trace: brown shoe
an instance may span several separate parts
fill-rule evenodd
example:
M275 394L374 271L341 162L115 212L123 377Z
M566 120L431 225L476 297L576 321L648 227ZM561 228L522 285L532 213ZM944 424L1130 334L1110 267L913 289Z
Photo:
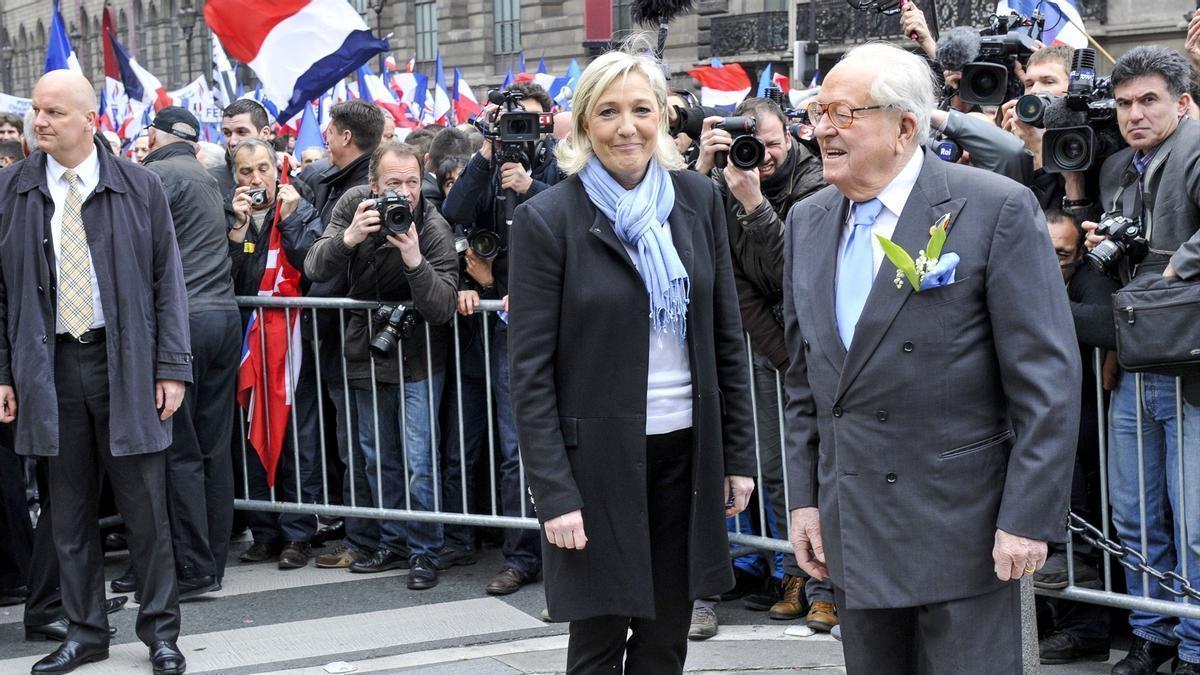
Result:
M505 595L510 594L518 590L523 586L535 580L535 578L527 575L511 567L505 567L491 579L486 588L486 592L491 595Z
M783 581L783 597L769 609L769 618L777 620L794 620L804 615L804 601L803 592L805 585L805 579L796 576L786 575Z
M806 618L807 626L812 629L819 632L828 632L839 623L835 606L831 601L818 600L812 602Z
M254 542L250 547L239 556L239 561L247 563L259 563L274 559L278 556L281 551L283 546L279 543L273 544L267 544L258 542Z
M306 542L288 541L279 556L278 565L279 569L299 569L307 566L311 553L311 545Z
M324 553L316 557L314 563L317 568L348 568L352 563L364 561L369 557L368 554L346 544L340 544L331 552Z

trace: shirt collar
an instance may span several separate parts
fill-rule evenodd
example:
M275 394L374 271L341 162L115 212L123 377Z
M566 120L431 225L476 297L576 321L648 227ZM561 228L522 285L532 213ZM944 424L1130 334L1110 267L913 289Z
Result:
M94 185L98 183L99 175L99 160L94 143L90 153L74 170L80 179L81 185ZM60 163L52 156L47 153L47 172L49 179L55 182L63 182L63 175L68 169Z
M924 153L918 148L912 155L904 167L880 193L877 197L890 212L898 217L903 209L913 188L920 174L924 159Z
M1148 152L1135 151L1133 158L1133 164L1140 174L1144 174L1160 147L1156 146Z

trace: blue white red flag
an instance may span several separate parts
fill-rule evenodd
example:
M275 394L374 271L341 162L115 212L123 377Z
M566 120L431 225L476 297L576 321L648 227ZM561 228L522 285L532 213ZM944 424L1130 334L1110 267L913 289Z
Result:
M453 97L456 122L461 123L474 119L481 112L482 108L475 96L468 82L462 76L457 66L454 73Z
M247 410L249 430L248 439L258 454L265 470L268 486L274 486L276 471L290 419L290 414L302 361L299 311L280 308L262 308L254 312L246 330L238 376L237 395L239 403ZM277 201L268 245L266 267L262 276L258 293L259 297L295 297L300 295L300 273L289 261L283 251L279 226L281 205ZM280 184L290 183L290 158L284 154L280 174Z
M53 6L50 30L48 38L44 72L64 69L82 74L82 70L75 52L69 40L66 28L60 12L58 0L54 0Z
M1013 10L1028 18L1038 11L1045 17L1045 29L1041 40L1047 45L1056 44L1063 45L1078 49L1088 46L1089 40L1084 28L1084 22L1073 0L998 0L995 13L1002 17Z
M209 0L204 7L205 22L219 38L231 57L250 65L263 84L267 98L284 106L278 117L289 120L306 102L317 98L341 79L377 54L388 50L387 42L372 35L360 15L344 0Z
M751 80L741 65L736 63L717 68L709 66L701 66L690 70L689 74L701 84L701 105L731 109L739 104L750 93L752 86Z

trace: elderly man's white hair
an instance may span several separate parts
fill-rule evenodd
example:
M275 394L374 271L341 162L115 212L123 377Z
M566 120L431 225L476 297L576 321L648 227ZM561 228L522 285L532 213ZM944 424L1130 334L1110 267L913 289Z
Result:
M916 140L919 145L924 145L929 136L931 111L936 107L935 85L932 72L924 59L911 52L883 43L870 43L853 48L844 57L841 63L861 62L877 73L868 92L874 103L914 114L917 119Z

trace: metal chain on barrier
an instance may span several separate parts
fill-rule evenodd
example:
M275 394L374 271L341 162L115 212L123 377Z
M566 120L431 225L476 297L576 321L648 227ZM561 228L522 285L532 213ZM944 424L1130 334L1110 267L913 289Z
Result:
M1172 570L1164 572L1159 571L1148 565L1145 556L1138 551L1105 536L1102 531L1073 512L1069 516L1068 529L1078 535L1088 543L1111 554L1122 565L1133 572L1147 575L1155 579L1162 588L1175 597L1187 596L1200 601L1200 591L1195 588L1184 578Z

